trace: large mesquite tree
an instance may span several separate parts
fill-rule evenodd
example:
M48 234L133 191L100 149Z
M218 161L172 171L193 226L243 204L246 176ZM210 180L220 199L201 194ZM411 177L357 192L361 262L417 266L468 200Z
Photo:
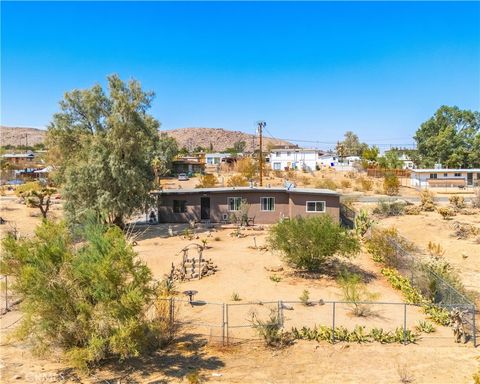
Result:
M150 197L149 192L154 188L155 174L154 166L160 167L159 161L168 163L176 151L176 143L173 151L166 151L160 144L158 133L159 122L147 113L154 96L153 92L144 92L138 82L134 80L125 83L117 75L108 77L108 94L98 84L89 89L67 92L60 104L61 111L53 116L53 120L48 128L48 142L51 160L58 167L57 178L63 186L63 195L66 200L65 209L68 219L75 221L91 209L107 217L109 222L122 226L126 218L147 205Z

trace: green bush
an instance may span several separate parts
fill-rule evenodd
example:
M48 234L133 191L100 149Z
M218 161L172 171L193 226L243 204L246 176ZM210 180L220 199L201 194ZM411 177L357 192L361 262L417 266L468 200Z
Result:
M311 217L304 218L300 217L293 219L280 222L273 226L270 230L268 241L270 248L282 252L285 260L294 267L311 271L316 271L321 270L327 260L337 254L348 257L357 254L360 250L360 244L354 233L349 231L333 221L331 217L327 215Z
M400 183L399 178L394 174L386 174L384 178L383 186L384 192L385 194L390 196L397 195L398 195L399 191Z
M122 359L140 354L162 343L159 320L147 320L146 310L155 300L155 288L149 268L137 256L121 230L117 226L107 227L92 221L82 225L82 232L71 234L64 223L43 222L36 230L34 237L16 240L13 236L7 236L3 241L3 254L0 263L1 273L11 275L14 283L11 288L22 298L22 311L24 316L16 337L30 341L36 351L48 352L59 348L64 351L68 360L77 368L84 369L106 358L115 357Z
M269 317L265 320L260 319L254 312L252 315L251 322L252 326L258 333L260 337L264 340L266 345L270 347L280 348L288 346L293 343L294 339L291 333L283 331L280 322L278 315L278 311L273 308L270 312Z
M375 223L369 216L367 211L363 209L361 209L359 213L355 216L355 230L357 234L358 235L362 237L364 236L373 225Z

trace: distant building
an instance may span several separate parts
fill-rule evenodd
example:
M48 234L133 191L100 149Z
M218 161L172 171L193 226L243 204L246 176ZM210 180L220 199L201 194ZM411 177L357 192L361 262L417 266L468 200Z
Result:
M28 153L24 153L14 154L10 153L2 155L3 158L7 160L13 164L19 164L17 165L31 163L33 162L35 158L35 154L32 152L26 152Z
M339 159L337 155L335 154L326 154L319 157L318 162L319 165L325 167L334 167L338 165Z
M399 160L403 163L402 168L405 169L413 169L415 168L415 164L414 163L406 153L403 153L399 156Z
M340 195L335 191L323 189L317 189L249 187L232 187L228 188L209 188L166 190L154 192L157 198L158 214L159 223L186 223L190 221L206 221L214 223L228 222L232 213L238 212L241 202L245 200L249 207L248 218L253 223L272 224L283 218L293 218L299 216L312 216L328 214L336 221L340 221Z
M410 178L411 186L415 187L424 188L447 187L456 187L463 188L467 187L480 186L480 168L472 169L450 169L435 168L431 169L412 169Z
M196 173L200 173L204 172L205 168L205 158L202 154L202 156L187 156L177 157L172 163L172 169L174 174L183 173L189 173L191 174Z
M283 170L296 169L310 171L314 171L316 168L323 153L315 149L308 149L300 148L297 146L284 146L280 147L275 147L271 149L269 156L269 161L273 170Z

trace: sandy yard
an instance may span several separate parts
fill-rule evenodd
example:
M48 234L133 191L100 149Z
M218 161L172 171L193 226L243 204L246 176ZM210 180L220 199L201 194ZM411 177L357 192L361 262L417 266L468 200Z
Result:
M188 332L166 351L160 351L145 359L128 361L120 364L108 363L88 376L76 377L54 354L47 359L33 357L24 343L9 344L5 336L16 326L5 329L19 319L21 313L15 310L0 318L2 345L0 352L2 382L119 382L161 383L176 382L187 382L184 375L198 369L208 382L243 383L351 383L364 382L387 383L400 382L401 371L414 378L416 383L469 383L478 363L474 358L479 352L470 345L453 344L450 328L437 327L437 332L420 340L417 345L343 344L330 345L326 343L299 341L292 347L279 351L266 350L258 341L250 341L226 348L218 347L218 328L214 327L221 323L221 309L213 304L191 306L185 303L178 306L178 316L185 321L205 320L206 326L196 324L183 328ZM204 257L213 261L220 268L216 274L203 279L178 284L177 290L193 289L199 291L195 298L198 302L227 303L231 305L229 322L231 326L248 324L252 311L265 315L269 305L260 306L252 303L260 301L297 300L304 289L309 290L311 300L341 300L341 292L333 278L308 279L295 276L282 262L279 255L253 248L255 239L258 246L265 245L267 231L244 230L245 238L231 238L232 229L224 229L214 232L198 231L199 239L187 240L180 236L168 237L166 226L151 226L139 236L135 250L150 267L155 277L161 279L170 269L172 263L179 263L181 258L179 251L187 244L207 239L209 248L204 252ZM443 239L447 254L455 252L454 242L439 234L439 230L450 223L436 220L433 225L427 225L428 216L406 216L387 220L398 226L401 233L420 245ZM375 315L366 319L352 316L348 307L337 306L336 323L352 329L356 324L393 329L403 324L403 304L386 306L372 306ZM376 266L365 253L350 261L368 281L369 290L378 294L377 300L401 303L403 299L384 279ZM2 233L10 229L13 221L21 234L29 236L40 219L31 215L37 212L17 203L15 198L2 197L2 217L9 222L0 227ZM285 327L332 323L331 304L308 307L296 303L291 311L285 311ZM478 261L474 263L475 248L465 248L462 243L463 252L470 254L468 258L457 257L459 266L468 264L472 286L479 271ZM250 328L231 328L228 334L234 342L257 337ZM406 324L411 328L425 316L418 308L408 307ZM284 271L271 272L266 269L283 265ZM233 291L242 299L239 303L231 301ZM184 226L174 226L174 232L181 233ZM280 279L277 283L270 279L273 274ZM55 207L54 214L60 217L61 211ZM470 215L465 220L479 220ZM249 305L232 306L237 303Z

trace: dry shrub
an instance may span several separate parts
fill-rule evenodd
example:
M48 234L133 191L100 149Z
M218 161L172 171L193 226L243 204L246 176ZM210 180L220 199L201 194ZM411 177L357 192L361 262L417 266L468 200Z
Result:
M476 187L474 192L474 196L472 199L472 206L475 208L480 208L480 187Z
M453 208L458 211L459 210L465 207L465 201L463 196L453 195L449 197L449 201Z
M359 177L356 181L357 187L358 185L361 189L358 190L367 191L371 191L373 188L374 183L373 180L370 179L362 176L363 177Z
M289 170L285 172L285 177L289 180L295 180L296 176L295 172L293 170L289 169Z
M298 180L302 185L306 186L310 185L311 181L311 179L307 176L300 176Z
M350 188L352 184L350 180L349 180L346 179L341 181L341 188L346 189L346 188Z
M437 212L441 215L444 220L447 220L456 215L455 211L452 208L448 207L438 207L437 210Z
M237 161L234 169L248 180L252 179L256 174L258 169L258 167L255 161L251 158L242 158Z
M272 170L274 177L279 178L283 178L283 172L280 170L274 170L273 171Z
M245 177L245 176L238 174L239 175L234 175L229 178L226 184L229 187L237 187L248 186L248 181Z
M417 205L411 205L409 206L405 206L404 211L405 215L419 215L421 211L421 207Z
M416 249L415 248L414 244L405 239L400 235L395 227L392 227L384 229L377 229L372 232L369 238L365 242L367 250L372 256L373 261L384 263L387 266L396 268L401 267L403 262L405 262L405 257L406 253L411 252Z
M327 189L334 190L338 187L336 183L331 179L326 178L326 179L317 180L315 183L315 188L322 189Z
M470 224L457 222L452 223L452 227L454 231L454 236L458 239L466 239L470 237L471 236L475 236L479 234L480 234L480 229L479 229L474 226Z
M420 204L422 211L431 211L429 212L435 211L435 208L434 195L431 191L427 190L424 190L420 192L420 196L421 202Z
M385 175L384 179L383 184L384 193L389 196L398 195L399 191L400 183L399 178L394 174L387 174L389 175Z
M217 178L212 174L205 174L200 177L199 182L196 186L196 188L208 188L215 187L215 186L217 182Z
M377 216L384 217L399 216L404 214L405 207L406 207L404 203L395 201L391 202L383 200L380 200L375 207L372 212Z

